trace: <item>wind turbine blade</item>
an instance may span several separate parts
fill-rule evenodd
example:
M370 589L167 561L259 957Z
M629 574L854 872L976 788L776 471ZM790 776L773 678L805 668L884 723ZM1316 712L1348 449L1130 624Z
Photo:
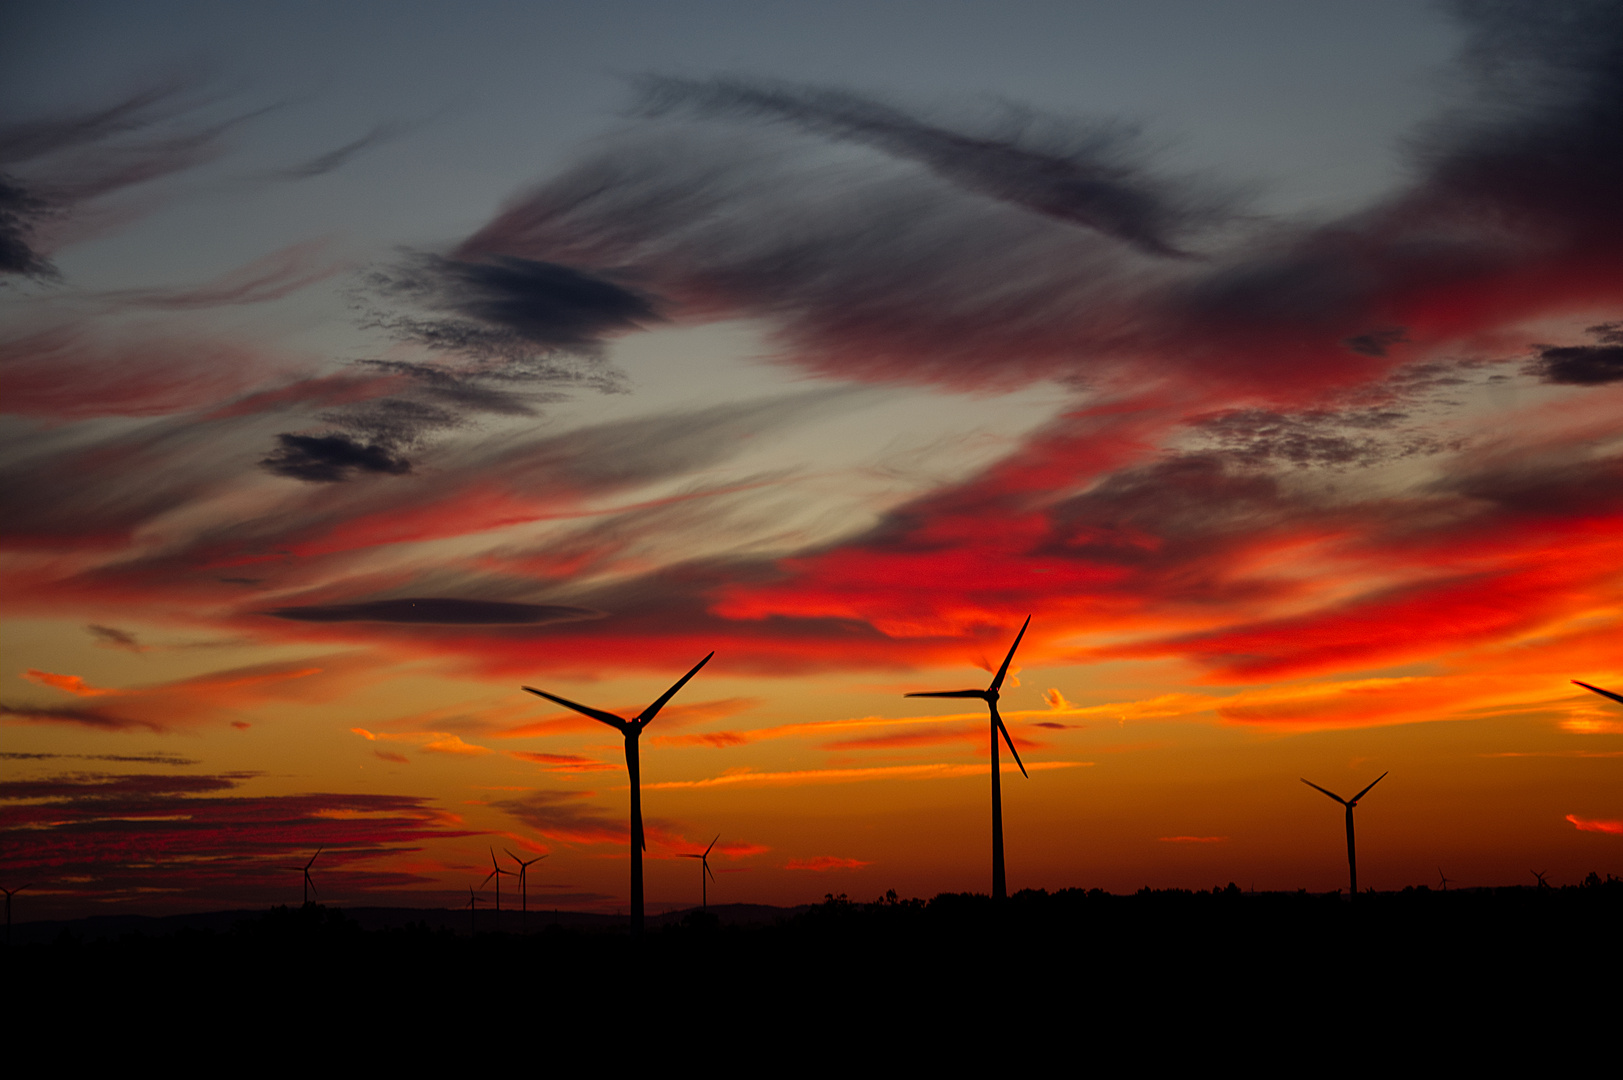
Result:
M481 883L481 888L488 884L492 878L496 877L498 872L493 870Z
M613 714L574 702L556 695L525 686L522 689L542 697L623 731L627 723L625 720Z
M706 861L703 865L704 872L708 875L711 881L716 881L713 871L711 871Z
M511 858L521 866L521 870L526 867L528 864L504 847L504 851Z
M645 724L651 721L664 706L699 670L703 668L714 655L712 651L679 680L657 700L639 715L638 721Z
M313 864L319 856L319 855L324 848L324 846L318 848L317 852L312 857L305 865L303 869L308 870Z
M1023 765L1009 733L994 706L992 714L992 718L998 729L1002 734L1004 740L1021 771L1023 776L1030 778Z
M1573 683L1598 694L1604 696L1620 703L1623 703L1623 696L1591 685L1577 680L1572 680Z
M1303 778L1301 782L1312 787L1345 806L1348 805L1346 800L1331 792Z
M1356 805L1359 800L1370 790L1383 779L1387 772L1383 772L1383 774L1356 795L1349 801L1349 805Z
M955 698L974 698L983 700L987 698L987 691L975 689L945 692L919 692L904 694L904 697Z
M705 849L704 856L707 856L719 840L719 835L718 833L709 846Z
M1028 615L1014 643L1011 647L1003 663L990 686L989 690L999 690L1005 678L1013 656L1026 630L1029 626L1031 616Z
M312 892L319 894L319 891L314 884L312 880L307 879L306 883Z

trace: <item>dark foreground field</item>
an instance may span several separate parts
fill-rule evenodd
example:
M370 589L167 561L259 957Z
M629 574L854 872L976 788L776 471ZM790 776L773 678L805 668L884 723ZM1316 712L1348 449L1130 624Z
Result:
M22 927L5 963L19 1013L96 1004L110 1018L227 1025L258 1038L338 1025L398 1054L401 1038L428 1047L465 1030L502 1041L593 1037L641 1054L709 1031L723 1042L766 1040L783 1052L825 1056L856 1040L904 1055L909 1044L936 1060L1066 1041L1147 1062L1222 1050L1272 1059L1309 1044L1330 1047L1339 1062L1375 1046L1407 1047L1410 1061L1481 1061L1485 1047L1523 1054L1546 1035L1562 1046L1605 1037L1617 1027L1623 936L1623 880L1591 881L1559 889L1410 890L1357 897L1239 891L1021 892L1001 906L975 894L857 903L840 898L788 912L759 908L673 914L635 940L618 919L531 913L531 932L468 932L468 912L361 912L373 930L342 910L313 906L233 916L228 927L86 939L87 924L64 924L51 941L22 942L40 927Z

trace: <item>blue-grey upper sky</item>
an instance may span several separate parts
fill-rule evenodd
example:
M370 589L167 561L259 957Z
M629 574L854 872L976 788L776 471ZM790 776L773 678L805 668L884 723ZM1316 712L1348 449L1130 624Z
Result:
M990 112L1007 105L1138 127L1163 164L1233 185L1267 212L1338 213L1390 186L1402 175L1404 140L1456 90L1440 73L1463 38L1458 26L1432 5L1413 3L1201 2L1197 0L1085 3L650 3L45 3L8 5L0 41L0 97L11 120L89 109L167 79L191 80L201 117L250 116L224 136L229 151L188 179L203 189L181 211L157 212L89 261L61 255L82 280L123 276L137 260L151 273L183 275L239 262L268 246L340 229L364 244L441 244L476 227L505 199L614 127L633 100L628 79L649 73L694 78L743 75L838 86L918 109ZM309 184L247 192L237 185L261 173L325 165L332 171ZM151 243L142 230L164 234L170 243Z

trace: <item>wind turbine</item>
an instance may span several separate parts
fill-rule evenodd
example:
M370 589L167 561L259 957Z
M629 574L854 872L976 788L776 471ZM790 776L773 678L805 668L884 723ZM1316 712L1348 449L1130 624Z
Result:
M706 874L710 880L715 880L713 873L708 866L707 856L719 840L719 833L702 854L685 853L678 856L699 859L702 867L701 877L702 895L702 907L707 910L707 887Z
M1356 898L1357 892L1356 859L1354 837L1353 810L1361 798L1389 773L1384 773L1351 799L1347 800L1303 778L1302 782L1342 804L1346 809L1345 819L1346 823L1347 846L1350 877L1350 895Z
M1574 684L1578 685L1598 694L1623 704L1623 695L1599 688L1577 680L1571 680Z
M504 848L504 852L511 858L520 865L520 870L517 874L521 888L521 902L522 906L521 929L527 922L527 867L549 856L545 854L526 861L521 859L509 850Z
M6 924L6 942L8 949L11 944L11 901L14 894L31 887L31 882L13 889L6 889L0 888L0 892L4 892L5 896Z
M470 911L470 937L476 935L475 918L477 899L476 895L472 886L469 886L470 899L468 904Z
M498 864L492 848L489 848L493 867L492 871L481 884L481 888L494 878L496 883L496 907L498 932L500 927L500 877L504 875L509 876L515 876L513 872L502 869Z
M714 655L713 650L652 704L630 721L614 715L525 685L522 689L595 719L622 733L630 785L631 913L631 929L634 934L642 934L644 919L642 853L646 849L641 810L640 787L639 735L662 708Z
M1536 881L1535 889L1541 891L1551 889L1545 880L1547 872L1529 871L1535 877Z
M324 848L322 845L312 857L302 868L291 867L287 869L301 869L303 876L304 893L303 902L307 907L310 902L309 896L311 892L317 892L309 872L310 868Z
M1448 879L1443 873L1439 866L1439 875L1441 886L1441 891L1446 892L1448 885L1452 879Z
M971 690L909 693L906 697L957 698L974 698L984 700L988 705L990 712L990 748L992 787L992 860L993 896L996 901L1006 898L1006 887L1003 842L999 747L998 740L1000 731L1023 775L1029 778L998 711L997 703L1000 697L1000 688L1005 678L1013 656L1030 622L1028 616L1010 650L987 690Z

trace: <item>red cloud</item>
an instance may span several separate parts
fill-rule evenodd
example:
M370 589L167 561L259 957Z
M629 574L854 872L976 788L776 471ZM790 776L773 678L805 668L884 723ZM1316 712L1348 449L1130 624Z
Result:
M1597 832L1623 836L1623 821L1591 819L1583 818L1570 814L1565 819L1573 824L1580 831Z

